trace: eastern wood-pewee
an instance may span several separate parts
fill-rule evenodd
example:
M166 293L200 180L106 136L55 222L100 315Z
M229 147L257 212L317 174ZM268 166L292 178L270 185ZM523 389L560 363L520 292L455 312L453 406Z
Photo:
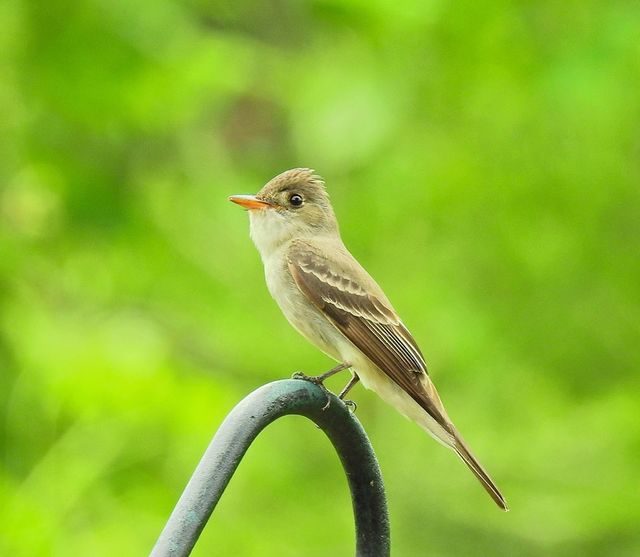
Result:
M500 508L508 510L505 499L484 469L471 453L450 419L431 380L421 351L382 290L345 247L340 236L338 224L322 179L311 170L302 168L289 170L273 178L255 195L236 195L228 199L249 210L251 236L262 258L268 289L288 320L303 336L341 365L315 379L320 382L339 370L351 368L353 376L340 398L359 380L404 415L418 424L440 443L456 452L468 466Z

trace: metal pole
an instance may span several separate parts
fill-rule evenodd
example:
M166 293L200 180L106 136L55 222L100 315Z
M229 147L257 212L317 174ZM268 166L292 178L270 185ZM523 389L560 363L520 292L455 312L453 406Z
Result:
M390 540L389 523L384 488L380 471L374 452L363 428L344 403L333 394L329 394L320 386L305 380L291 379L269 383L252 392L231 411L218 430L197 467L151 552L150 557L185 557L190 554L199 536L248 447L263 429L278 418L292 414L303 415L316 423L330 439L339 456L348 479L352 498L356 530L356 557L388 557L390 553ZM331 404L325 409L328 397Z

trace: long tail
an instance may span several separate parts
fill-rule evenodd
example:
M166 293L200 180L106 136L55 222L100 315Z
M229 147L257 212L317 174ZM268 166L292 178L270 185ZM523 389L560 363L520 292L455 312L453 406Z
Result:
M500 491L488 474L477 460L471 453L464 442L459 435L455 435L455 445L452 447L455 451L479 480L484 488L498 506L504 511L509 510L507 503Z

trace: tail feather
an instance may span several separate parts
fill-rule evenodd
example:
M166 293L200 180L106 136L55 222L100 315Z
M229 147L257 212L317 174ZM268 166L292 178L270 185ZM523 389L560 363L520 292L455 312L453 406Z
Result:
M453 447L455 451L479 480L484 488L498 506L504 511L508 511L509 508L505 499L498 488L488 474L477 460L471 453L459 435L456 435Z

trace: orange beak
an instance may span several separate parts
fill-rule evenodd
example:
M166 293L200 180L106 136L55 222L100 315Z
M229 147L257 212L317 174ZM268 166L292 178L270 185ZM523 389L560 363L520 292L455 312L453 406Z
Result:
M272 204L266 201L261 200L257 198L253 195L234 195L229 197L229 201L233 202L248 210L252 210L263 209L268 208L273 206Z

